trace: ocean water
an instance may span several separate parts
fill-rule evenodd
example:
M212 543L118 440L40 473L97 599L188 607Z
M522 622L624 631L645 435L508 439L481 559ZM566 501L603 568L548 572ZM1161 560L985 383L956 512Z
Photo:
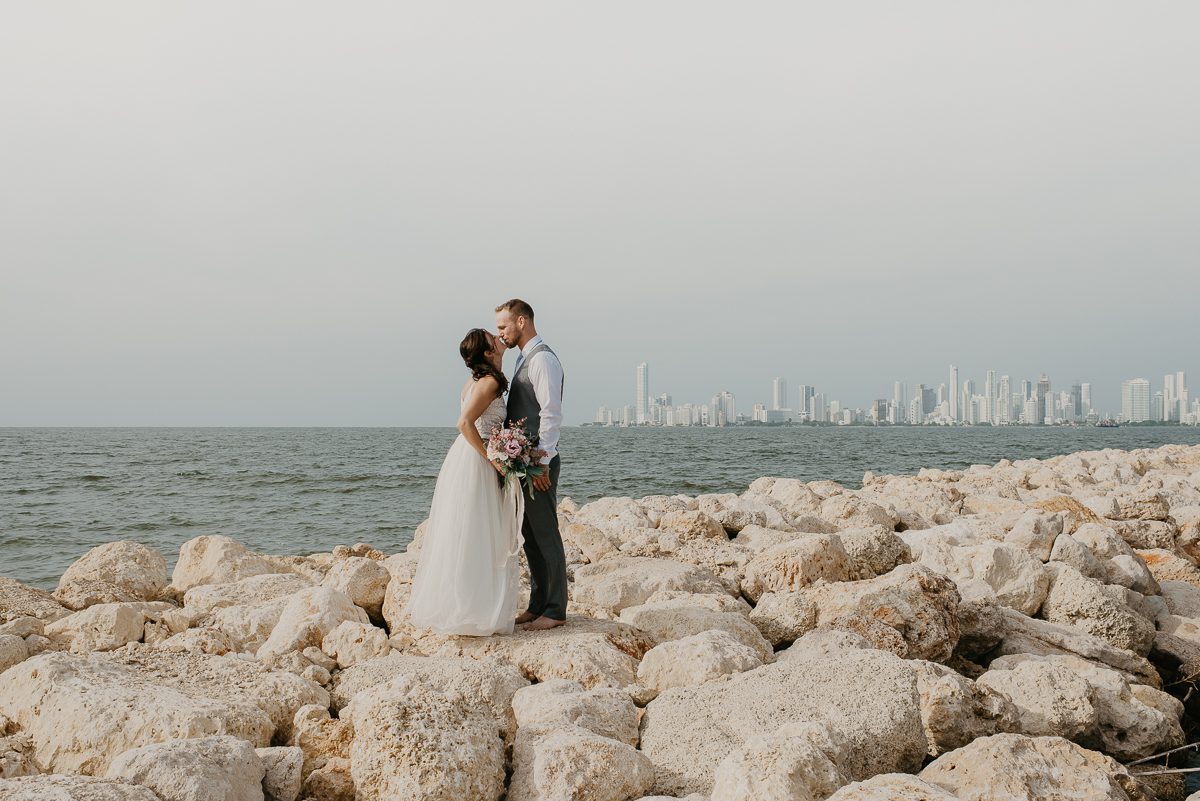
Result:
M132 539L160 549L172 564L180 543L202 534L226 534L261 552L302 555L364 540L389 553L402 549L427 513L437 471L457 432L448 428L215 428L25 429L0 429L0 574L51 589L64 569L90 547L116 539ZM1179 427L1066 428L748 427L721 429L630 429L585 427L563 429L561 445L563 463L560 494L584 502L605 496L743 491L753 479L766 475L833 480L858 488L864 472L913 474L922 467L960 468L975 464L1112 447L1130 449L1172 443L1200 444L1200 429Z

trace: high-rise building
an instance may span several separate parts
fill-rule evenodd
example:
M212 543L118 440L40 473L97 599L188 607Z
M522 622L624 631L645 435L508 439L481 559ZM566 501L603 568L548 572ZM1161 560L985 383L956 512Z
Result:
M887 413L887 399L875 399L870 406L869 416L872 421L877 423L885 421Z
M801 384L799 387L799 403L797 410L800 419L815 419L813 412L813 399L815 395L815 389L812 385Z
M1175 383L1175 374L1169 373L1164 376L1164 387L1161 393L1163 400L1163 408L1161 413L1154 416L1156 420L1170 421L1174 418L1177 411L1178 403L1176 398Z
M997 399L992 402L996 405L992 425L1010 425L1013 420L1013 402L1010 376L1006 374L1000 377L997 393Z
M648 423L650 416L649 369L648 364L643 361L637 368L636 407L636 424L641 425Z
M927 415L935 410L938 405L937 390L930 388L925 388L922 384L921 388L922 408L922 414Z
M1158 391L1153 394L1151 401L1151 419L1155 421L1169 421L1170 410L1166 402L1166 397L1163 391Z
M987 370L986 374L984 391L985 399L985 409L983 422L994 425L996 422L996 370Z
M1178 371L1176 375L1175 387L1178 410L1175 419L1182 422L1187 415L1190 402L1189 393L1186 384L1186 375L1184 371Z
M1085 416L1091 413L1092 409L1091 384L1086 382L1080 384L1080 395L1083 408L1081 413Z
M961 411L959 407L959 392L958 369L955 365L950 365L949 399L949 419L953 422L961 419Z
M827 413L827 397L825 393L813 393L811 400L811 411L813 420L821 422L825 422L829 420Z
M967 379L962 384L960 399L960 421L967 422L974 424L978 422L978 415L972 411L973 396L977 395L974 379Z
M895 381L893 389L893 405L895 409L895 418L894 422L899 423L907 422L907 413L905 395L905 388L903 382Z
M1048 402L1051 386L1049 378L1043 373L1039 379L1036 386L1037 414L1036 424L1044 424L1048 416L1048 411L1047 406L1049 405L1049 413L1051 420L1053 415L1053 410L1052 401Z
M789 404L787 389L787 383L785 379L777 376L773 381L773 385L772 410L779 410L788 408Z
M923 400L921 392L922 386L918 384L914 391L914 395L909 404L908 415L909 423L916 425L924 424Z
M1150 384L1145 378L1128 379L1122 383L1122 419L1126 422L1141 422L1150 419Z

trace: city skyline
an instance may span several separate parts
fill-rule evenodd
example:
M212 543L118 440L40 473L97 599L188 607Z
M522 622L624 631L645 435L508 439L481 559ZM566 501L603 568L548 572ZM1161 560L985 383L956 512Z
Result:
M891 398L875 398L864 405L848 406L809 385L800 383L794 396L788 392L788 377L772 377L769 402L754 402L749 414L737 414L736 394L723 389L707 403L687 402L677 405L670 393L655 394L649 383L649 362L641 362L636 369L636 406L599 406L591 422L602 425L720 426L741 423L817 422L835 424L982 425L1039 425L1160 422L1200 425L1200 398L1191 394L1184 370L1167 373L1162 378L1162 390L1155 391L1150 380L1139 377L1121 381L1119 412L1095 406L1092 381L1073 380L1060 389L1044 371L1036 379L1020 378L1020 391L1013 392L1013 377L993 369L986 370L982 393L976 391L977 383L972 376L960 382L960 367L951 363L948 368L949 381L934 385L893 381Z

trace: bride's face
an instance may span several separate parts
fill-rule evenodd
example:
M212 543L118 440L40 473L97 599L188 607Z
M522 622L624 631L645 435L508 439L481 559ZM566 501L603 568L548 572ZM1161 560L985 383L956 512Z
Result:
M489 343L489 350L484 354L494 363L498 365L502 362L502 358L507 346L502 338L494 335L489 332L487 335Z

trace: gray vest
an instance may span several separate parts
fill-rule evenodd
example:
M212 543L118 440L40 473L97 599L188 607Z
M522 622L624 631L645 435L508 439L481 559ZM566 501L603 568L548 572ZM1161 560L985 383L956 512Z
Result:
M510 424L523 418L525 419L525 427L532 437L537 437L540 427L540 405L537 400L533 385L527 374L529 362L535 354L545 351L557 358L556 354L543 342L535 347L525 356L520 369L511 379L508 392L507 407L507 419Z

